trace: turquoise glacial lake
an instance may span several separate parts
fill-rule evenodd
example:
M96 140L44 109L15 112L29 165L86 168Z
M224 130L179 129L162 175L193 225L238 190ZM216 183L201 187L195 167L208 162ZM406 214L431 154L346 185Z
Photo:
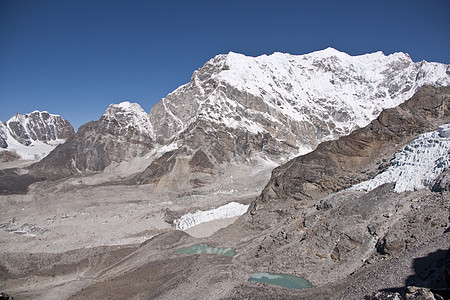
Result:
M255 273L251 275L249 281L262 282L283 287L294 289L306 289L314 287L307 281L303 278L294 276L281 274L271 273L259 272L261 273Z
M236 255L235 249L231 248L222 248L212 247L207 244L198 244L190 247L179 249L174 252L177 253L186 254L190 255L206 253L207 254L215 254L219 255L230 256L231 257Z

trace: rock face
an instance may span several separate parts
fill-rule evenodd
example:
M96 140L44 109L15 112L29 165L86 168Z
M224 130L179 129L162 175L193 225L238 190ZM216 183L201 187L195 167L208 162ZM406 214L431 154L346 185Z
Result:
M4 149L8 147L7 138L8 130L6 125L2 122L0 122L0 148L2 148Z
M148 169L130 179L129 183L140 184L152 183L158 185L159 189L188 190L218 180L223 170L243 163L248 164L266 162L272 165L283 163L287 159L312 150L321 142L347 134L356 128L365 126L380 113L382 109L396 106L409 98L424 84L450 85L450 71L447 65L426 62L414 63L407 54L399 53L387 56L380 52L354 57L330 48L301 56L277 53L269 56L249 57L234 53L216 56L194 73L189 83L180 87L154 106L148 116L138 104L125 103L111 105L100 120L81 127L77 135L33 168L40 174L50 173L65 176L77 173L100 171L113 162L120 163L136 156L146 156Z
M63 142L74 134L74 130L71 124L60 116L44 112L35 111L28 114L17 114L6 122L0 124L0 147L8 152L3 157L11 157L11 153L23 159L38 159L45 156L59 144Z
M450 168L440 174L440 176L436 179L432 189L435 192L449 192L450 190Z
M446 87L438 88L424 87L409 100L395 108L383 111L378 118L365 127L354 131L349 135L336 140L320 144L316 150L308 154L296 158L274 170L270 181L252 209L256 210L273 201L290 198L302 201L316 201L331 193L346 189L357 183L370 179L388 167L394 153L421 133L434 130L440 125L450 123L450 89Z

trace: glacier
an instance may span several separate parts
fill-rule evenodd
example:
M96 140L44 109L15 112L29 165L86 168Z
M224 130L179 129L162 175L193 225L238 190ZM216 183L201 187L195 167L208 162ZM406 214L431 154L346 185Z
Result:
M371 180L360 183L350 188L351 190L364 191L370 191L383 184L394 182L395 184L394 190L398 193L417 190L424 188L430 185L444 170L450 166L450 124L440 126L436 131L423 134L406 146L391 160L391 166Z
M205 222L221 219L236 217L244 214L247 210L249 206L235 202L231 202L227 204L213 209L203 211L199 210L193 213L188 213L177 219L172 222L177 230L185 230L187 229Z

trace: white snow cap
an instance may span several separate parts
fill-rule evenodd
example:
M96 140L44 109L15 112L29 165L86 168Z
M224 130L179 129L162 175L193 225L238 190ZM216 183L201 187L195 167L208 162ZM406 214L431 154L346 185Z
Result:
M270 55L251 57L232 52L225 55L218 55L207 63L211 65L226 65L220 71L212 74L211 78L258 97L275 110L296 121L308 120L309 116L305 112L324 116L325 121L332 118L332 113L351 115L346 122L335 120L334 125L347 133L357 127L364 127L379 115L382 109L395 107L410 98L423 84L441 85L446 86L450 85L450 77L447 72L448 66L444 64L420 62L415 64L408 54L400 52L385 56L381 51L364 55L352 56L332 48L322 50L302 55L294 55L276 52ZM233 112L226 109L219 115L213 111L205 113L212 121L221 119L228 127L243 127L252 132L265 132L264 127L249 120L236 121L233 117ZM230 107L236 108L236 104L226 100L224 95L220 93L209 95L208 100L215 103L226 103ZM394 89L397 85L403 87Z
M117 104L110 104L106 111L105 112L104 116L114 116L115 112L119 111L123 112L142 113L140 112L146 113L138 103L132 103L128 101L125 101Z

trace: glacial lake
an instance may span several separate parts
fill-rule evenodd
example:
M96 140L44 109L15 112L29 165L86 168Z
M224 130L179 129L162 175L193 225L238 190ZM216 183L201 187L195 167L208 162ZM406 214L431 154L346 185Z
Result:
M307 281L303 278L294 276L281 274L271 273L259 272L261 273L255 273L250 276L249 281L262 282L288 288L295 289L306 289L314 287Z
M219 255L230 256L231 257L236 255L235 249L231 248L224 248L212 247L207 244L198 244L185 248L180 249L173 251L176 253L186 254L190 255L206 253L207 254L215 254Z

